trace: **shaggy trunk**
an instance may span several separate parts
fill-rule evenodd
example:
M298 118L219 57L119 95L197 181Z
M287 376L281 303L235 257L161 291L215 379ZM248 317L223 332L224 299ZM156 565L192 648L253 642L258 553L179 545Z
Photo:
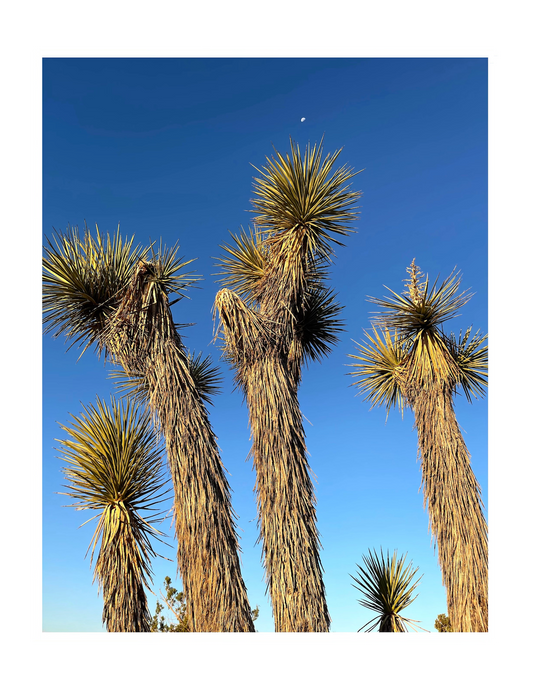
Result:
M148 268L140 262L136 275L115 316L109 336L120 350L115 353L126 373L143 375L146 381L152 413L156 415L165 441L174 490L176 539L178 543L177 560L187 604L187 614L191 632L254 632L250 608L239 562L239 549L229 487L207 411L190 374L187 354L173 323L166 294L154 294L145 278Z
M238 544L231 506L229 487L205 406L197 395L188 370L187 357L182 349L169 342L165 355L165 370L159 371L156 363L147 373L149 379L151 402L157 406L168 392L179 395L172 408L164 408L157 411L166 443L175 496L175 518L179 569L181 574L191 632L253 632L254 628L245 586L240 569Z
M217 293L215 305L224 329L226 354L236 368L236 382L243 389L247 402L253 439L252 455L256 472L256 486L263 555L277 632L328 632L330 620L326 602L319 551L320 546L316 524L315 498L307 458L304 433L297 395L299 367L292 358L284 358L282 342L277 343L279 330L277 323L247 307L237 295L226 288Z
M470 456L460 431L453 408L452 396L449 390L433 388L429 390L420 389L412 401L418 435L425 505L429 513L431 530L437 544L439 560L447 593L448 613L454 632L488 632L488 558L487 525L483 514L480 488L470 466Z
M117 519L118 529L112 537L103 536L103 542L107 544L98 557L95 572L103 592L104 603L102 620L109 632L150 632L151 617L148 606L143 580L138 565L145 562L138 547L134 529L135 522L140 521L135 517L131 519L125 516L125 511L115 507L109 511L120 515ZM122 557L117 561L117 553Z
M292 383L287 370L277 358L270 356L263 361L259 361L247 368L243 381L248 405L253 439L252 454L257 477L255 489L257 493L260 529L267 580L272 602L276 632L329 632L330 619L326 603L319 549L320 545L316 525L315 499L307 457L302 419L296 391L290 387Z

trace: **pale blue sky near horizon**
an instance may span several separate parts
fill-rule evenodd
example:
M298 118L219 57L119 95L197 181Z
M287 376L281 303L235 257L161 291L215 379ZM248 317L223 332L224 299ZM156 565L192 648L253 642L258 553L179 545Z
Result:
M434 618L447 607L423 505L412 416L374 411L351 389L347 355L369 326L369 296L384 296L384 285L401 291L406 268L413 257L430 278L447 276L457 266L475 297L447 327L487 331L487 59L414 59L45 59L43 65L43 233L48 236L72 223L113 232L120 221L121 231L142 244L161 239L169 246L179 240L181 253L203 277L200 287L172 309L177 323L195 323L183 332L189 349L210 353L221 367L225 385L209 411L233 491L233 506L239 517L243 571L252 606L260 605L259 632L274 631L261 565L251 462L246 460L250 446L246 409L232 384L231 372L220 360L220 349L213 345L212 305L218 286L213 265L230 233L248 225L252 178L273 146L286 153L290 136L301 145L324 138L325 153L344 147L338 163L365 170L354 179L353 188L362 190L356 233L347 238L331 268L331 282L344 306L346 329L329 358L305 371L300 394L312 470L316 475L317 510L332 632L354 632L373 616L361 606L349 575L370 547L404 551L424 575L418 589L418 599L405 613L432 632ZM78 362L76 349L66 354L64 341L43 338L43 631L100 631L102 602L84 556L92 533L90 525L77 529L86 518L63 506L61 464L53 447L62 430L56 425L79 413L81 405L114 392L105 365L89 352ZM457 414L487 506L487 399L469 404L461 394L456 398ZM154 561L156 593L167 573L177 582L174 551L162 546L161 553L174 562Z

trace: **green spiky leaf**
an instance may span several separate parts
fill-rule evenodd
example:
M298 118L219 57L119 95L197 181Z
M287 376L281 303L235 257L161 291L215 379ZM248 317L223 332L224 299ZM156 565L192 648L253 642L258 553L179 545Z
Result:
M430 288L427 279L420 285L419 296L414 298L408 294L398 294L386 287L391 293L393 297L388 297L382 300L371 296L370 300L384 310L374 315L373 321L378 325L396 331L407 338L416 339L423 334L431 333L438 334L440 326L445 322L457 316L458 310L470 300L473 294L467 291L459 292L461 280L459 274L453 273L437 288L438 278Z
M219 367L213 365L212 359L209 355L202 359L202 353L198 351L198 354L193 353L188 355L189 363L189 369L196 388L201 398L212 405L211 397L221 392L221 387L222 379Z
M264 229L273 242L288 232L299 231L306 236L310 253L330 258L333 244L343 245L338 239L347 235L351 230L345 223L355 220L358 214L351 209L362 194L350 190L347 184L357 173L345 166L333 171L333 166L341 151L340 150L322 159L323 143L307 146L302 156L299 146L291 140L291 155L284 156L276 150L274 155L261 170L254 168L260 173L260 177L255 178L254 191L256 198L252 199L253 211L256 215L255 222L257 227Z
M400 371L407 358L406 344L400 340L397 334L393 335L388 331L381 331L373 327L373 335L365 331L368 342L356 343L360 353L354 355L348 354L350 358L355 359L357 362L349 365L357 370L348 374L358 378L352 385L358 387L361 394L365 395L365 401L370 401L373 407L385 405L388 414L391 408L399 407L403 411L404 401L401 390Z
M379 632L407 632L407 626L413 629L420 628L413 620L402 617L401 612L415 600L418 595L413 595L415 589L422 577L412 582L419 568L413 569L412 562L405 566L406 556L398 556L395 550L391 558L388 551L385 559L382 549L379 556L375 551L370 550L368 556L362 555L364 567L357 565L357 576L350 576L355 582L354 587L362 593L364 597L359 602L364 606L379 614L360 629L370 632L379 627Z
M54 331L56 337L63 334L75 344L82 346L84 351L95 342L101 350L100 342L102 330L117 307L119 296L128 284L137 261L145 255L147 251L133 246L133 239L123 239L118 231L111 237L103 238L98 228L94 238L86 226L82 235L77 228L68 228L66 233L57 232L44 248L43 267L43 321L47 332Z
M309 293L305 302L305 311L302 318L298 324L297 331L300 335L303 351L303 359L309 361L319 361L330 353L334 345L338 343L338 335L344 328L344 323L340 320L339 315L343 307L337 303L335 293L329 289L320 287L314 289Z
M448 347L452 356L457 364L459 375L458 381L468 401L471 402L473 396L484 396L488 373L488 346L483 344L487 339L487 335L481 335L479 329L471 339L471 327L466 330L463 336L461 331L457 340L454 333L450 333L448 340Z
M220 262L219 266L224 275L220 282L231 288L235 292L245 301L256 302L260 294L260 285L264 276L268 253L263 233L256 229L250 229L249 234L242 230L240 235L231 234L234 244L230 245L224 244L220 247L229 254L229 257L219 258Z
M55 338L62 334L83 348L83 352L95 343L99 352L104 348L103 340L108 322L116 310L139 262L146 261L149 268L154 300L161 289L167 295L176 294L182 297L185 289L198 278L181 270L192 261L184 262L177 256L179 245L167 249L161 244L159 249L134 247L132 238L122 238L119 228L112 236L108 233L104 239L96 225L96 236L92 235L86 226L82 234L77 228L69 228L65 233L57 232L44 248L43 267L43 307L45 332L54 332ZM148 295L147 305L152 299Z

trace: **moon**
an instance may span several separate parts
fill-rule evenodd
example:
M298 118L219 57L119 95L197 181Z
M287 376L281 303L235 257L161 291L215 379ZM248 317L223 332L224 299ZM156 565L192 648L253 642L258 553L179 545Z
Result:
M304 117L303 117L301 118L301 122L303 122L307 119Z

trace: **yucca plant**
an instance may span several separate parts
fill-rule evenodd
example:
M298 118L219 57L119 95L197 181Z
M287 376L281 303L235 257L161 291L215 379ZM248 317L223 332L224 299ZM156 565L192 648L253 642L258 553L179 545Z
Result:
M352 585L365 596L359 601L362 605L379 614L357 631L373 632L377 627L379 632L408 632L408 627L414 630L421 627L414 620L405 618L400 613L415 600L418 595L413 594L422 577L419 577L413 584L413 580L419 568L413 569L412 562L405 566L406 556L397 557L397 550L390 558L388 550L385 558L381 549L379 554L370 550L368 556L363 555L364 567L357 565L357 576L350 576L356 583Z
M471 294L459 291L461 278L453 272L440 286L436 282L430 287L413 260L408 270L409 276L405 292L382 300L371 298L382 310L374 318L373 333L366 333L367 341L358 345L359 353L350 357L356 360L353 373L358 379L355 383L373 406L408 407L412 409L418 434L419 457L421 462L424 503L429 512L430 528L438 549L438 556L447 593L448 610L453 630L459 632L488 632L488 555L487 526L483 511L480 488L471 468L469 454L454 413L454 398L460 387L468 400L483 395L487 382L488 349L485 343L487 337L477 333L472 336L471 328L457 338L451 332L448 336L440 325L454 317L470 298Z
M250 632L254 630L246 591L240 568L238 543L229 487L209 419L205 401L213 387L213 375L205 361L197 365L184 346L172 317L171 306L185 295L186 289L197 279L183 270L189 263L178 258L178 248L133 247L133 239L122 239L119 232L104 239L97 228L95 238L87 228L81 235L76 228L56 235L45 247L44 268L44 321L47 330L64 335L85 350L92 345L118 368L124 385L149 407L155 421L164 437L174 489L175 528L178 545L177 561L188 606L188 620L192 632ZM171 294L178 297L170 303Z
M123 402L112 399L109 406L97 398L96 406L90 405L67 425L60 425L68 438L60 441L63 461L67 463L64 473L67 481L66 492L59 492L76 499L72 506L79 510L89 510L98 513L83 524L97 518L97 525L87 552L91 551L91 567L95 551L98 547L94 575L103 593L103 622L109 632L150 632L151 617L147 604L146 589L152 581L151 558L157 556L150 541L163 535L152 526L163 516L153 508L165 500L165 482L160 450L148 414L127 401Z
M222 246L229 257L220 258L224 283L228 286L217 293L215 304L224 341L224 354L235 370L235 381L243 391L248 405L253 442L251 453L257 477L256 487L260 531L268 588L272 602L276 632L328 632L330 623L319 555L320 544L316 526L315 498L308 461L298 395L302 364L327 356L342 326L338 316L340 308L333 292L324 285L326 269L332 255L332 245L351 230L345 224L357 216L351 209L360 193L350 191L347 182L357 174L344 167L332 170L340 151L322 158L322 145L307 146L304 153L291 141L291 154L286 156L276 151L255 181L253 211L256 215L254 229L233 237L234 244Z

